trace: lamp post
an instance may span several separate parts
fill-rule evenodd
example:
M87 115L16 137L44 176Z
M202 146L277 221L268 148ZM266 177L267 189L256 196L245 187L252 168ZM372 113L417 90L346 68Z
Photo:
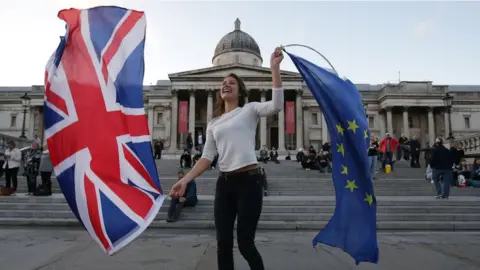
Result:
M365 102L363 102L363 106L366 119L367 117L368 119L367 109L368 111L368 104Z
M448 93L446 93L446 95L442 98L443 102L448 114L449 124L449 132L447 140L453 140L454 138L452 130L451 113L452 104L454 97L452 96Z
M26 92L25 94L20 97L22 103L23 109L23 117L22 130L20 138L26 138L25 132L26 126L25 128L26 122L26 118L27 110L30 105L31 99Z

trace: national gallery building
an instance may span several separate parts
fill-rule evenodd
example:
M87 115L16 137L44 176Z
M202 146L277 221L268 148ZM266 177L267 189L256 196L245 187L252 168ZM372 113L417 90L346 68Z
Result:
M185 148L187 133L205 132L208 121L212 119L215 98L224 77L231 73L235 73L243 78L248 89L248 101L266 101L271 99L271 77L269 68L262 67L263 58L258 45L252 37L241 29L241 22L237 19L231 32L220 39L214 51L211 66L204 68L169 74L169 80L160 80L154 85L144 87L144 102L152 139L161 139L165 141L165 153L177 154ZM430 81L403 81L399 83L374 85L364 84L356 84L364 101L364 105L372 134L383 137L387 132L398 138L402 133L408 136L416 135L425 147L427 143L432 144L437 136L447 137L450 132L457 138L480 133L480 85L437 85ZM285 109L275 116L260 118L256 136L256 150L263 146L276 147L281 153L311 145L316 147L330 139L321 110L303 81L299 73L288 71L281 71L285 93ZM43 137L43 107L44 87L35 85L26 87L0 87L0 134L20 136L23 129L27 138L32 138L36 135ZM23 105L21 97L26 92L30 100ZM23 128L25 111L25 130Z

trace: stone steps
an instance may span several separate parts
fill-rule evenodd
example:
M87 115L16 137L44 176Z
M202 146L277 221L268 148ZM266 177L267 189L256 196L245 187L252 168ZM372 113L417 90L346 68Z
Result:
M448 214L442 213L377 213L377 222L390 221L408 221L412 222L425 221L439 222L450 221L475 222L480 222L480 213L450 213ZM70 210L57 210L53 211L49 210L17 210L13 211L9 210L0 210L0 217L7 218L25 218L36 219L40 218L53 219L66 219L75 218ZM265 221L303 222L304 221L322 221L326 222L330 220L332 213L262 213L260 220ZM197 221L204 220L208 220L213 221L214 217L213 213L206 213L194 210L192 211L187 211L183 212L180 218L182 221L189 220ZM154 220L166 220L166 212L160 212Z
M386 197L378 196L377 201L377 226L379 230L395 231L404 230L410 231L427 230L480 230L480 198L474 197L453 197L449 200L437 200L432 197ZM318 197L280 196L278 197L265 197L259 229L280 230L321 230L331 217L335 207L335 198L331 196ZM56 194L50 197L33 197L20 195L9 197L0 197L0 226L58 226L63 227L80 226L79 222L75 219L62 195ZM152 228L168 228L209 229L213 228L213 196L199 196L199 202L195 208L185 208L178 222L170 224L165 222L167 208L169 204L169 198L165 200L160 212L151 225Z
M417 206L391 206L381 205L377 207L377 213L389 213L396 214L400 213L409 214L413 213L416 214L469 214L479 212L480 206L433 206L429 207ZM321 214L323 213L332 214L335 208L333 205L294 206L276 205L267 205L263 207L262 213L298 213ZM2 202L0 205L0 211L7 211L11 210L20 211L24 210L57 211L70 211L69 207L65 202L61 203L32 203L16 202L12 203L8 202ZM212 205L204 205L200 204L193 208L185 208L183 212L188 213L193 212L206 213L213 213L213 209ZM159 212L166 213L168 206L168 201L166 201Z
M377 223L377 230L382 231L460 231L476 231L480 230L480 222L447 221L443 222L421 221L414 222L410 221L381 221ZM80 227L80 223L75 219L68 219L62 218L58 219L48 218L8 218L0 217L0 225L5 227L10 226L18 227L25 226L31 227L35 226L40 227ZM325 221L299 221L295 222L275 221L260 221L258 225L258 230L313 230L317 231L323 229L327 222ZM183 220L173 223L168 223L162 220L155 220L151 223L150 228L173 229L214 229L214 222L210 220Z

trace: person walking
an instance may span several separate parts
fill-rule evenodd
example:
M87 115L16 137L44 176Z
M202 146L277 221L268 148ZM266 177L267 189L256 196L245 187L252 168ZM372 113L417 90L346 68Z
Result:
M255 153L255 136L257 124L260 118L274 115L284 108L284 94L281 81L280 70L280 64L284 57L281 48L276 48L271 56L270 65L272 76L272 100L265 102L256 102L244 103L247 92L244 82L236 74L231 74L224 78L221 88L217 95L214 113L215 118L208 123L206 131L206 138L202 157L188 173L171 188L170 197L177 198L184 194L188 183L210 168L217 152L219 153L218 164L220 171L216 186L214 205L214 214L217 242L217 262L219 270L234 270L233 245L233 232L235 220L238 216L237 229L237 235L238 249L249 265L251 270L265 270L263 260L256 247L254 242L257 226L262 209L263 197L262 174Z
M433 170L433 179L437 194L436 198L441 199L439 198L447 199L449 198L450 186L452 179L453 168L454 159L451 151L444 146L442 138L437 138L435 145L431 153L430 166ZM443 190L440 183L441 181L441 177L443 177Z

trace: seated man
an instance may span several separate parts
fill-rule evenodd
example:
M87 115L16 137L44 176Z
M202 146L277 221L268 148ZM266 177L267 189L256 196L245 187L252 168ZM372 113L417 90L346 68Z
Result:
M316 155L311 152L309 154L304 156L304 158L301 163L302 168L306 170L308 170L315 169L316 167L315 161Z
M325 168L326 169L329 171L327 172L331 172L331 169L329 161L327 157L322 153L324 152L320 152L317 156L315 160L316 164L316 166L321 173L325 172Z
M178 199L171 198L170 205L168 211L167 222L173 222L177 221L182 211L183 207L194 207L198 201L196 185L195 180L192 180L187 186L184 196L177 198ZM178 175L178 181L184 177L184 172L179 170Z
M275 147L272 147L272 150L270 152L270 160L271 160L277 164L279 164L280 163L278 159L278 152Z
M260 156L258 161L260 161L266 163L269 159L268 154L268 150L266 146L264 146L263 149L260 150Z
M195 151L195 156L194 154L193 158L192 162L193 160L193 164L192 168L201 157L202 153L198 151Z
M305 155L304 150L303 148L300 148L297 153L296 157L296 161L299 163L301 163L304 159Z
M191 168L192 166L192 160L191 155L188 149L185 149L183 154L181 155L180 160L180 168Z

